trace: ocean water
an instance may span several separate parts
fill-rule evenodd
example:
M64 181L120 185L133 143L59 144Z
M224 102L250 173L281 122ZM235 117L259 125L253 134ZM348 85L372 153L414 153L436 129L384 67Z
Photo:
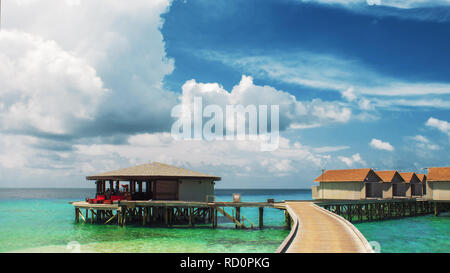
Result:
M94 189L0 189L0 252L70 252L78 249L82 252L243 252L274 252L290 231L284 226L284 212L276 209L264 209L264 230L238 230L222 216L220 220L219 228L213 229L209 227L181 228L161 228L134 226L119 227L115 225L74 223L74 210L68 201L84 200L85 197L94 195ZM381 247L381 252L450 252L450 215L437 216L424 216L377 222L356 223L355 225L369 241L377 241ZM216 197L218 201L231 201L232 193L242 193L242 201L264 201L268 198L273 198L277 201L288 200L311 200L311 190L230 190L216 189ZM257 225L258 221L258 208L242 208L240 213Z
M110 225L74 223L74 207L67 202L72 201L83 200L88 196L94 196L94 189L0 189L0 252L69 252L74 250L78 245L81 252L223 252L274 252L290 231L284 225L284 212L277 209L268 208L264 209L264 224L266 228L262 230L239 230L223 216L219 218L219 228L215 229L208 227L180 228L160 228L129 225L122 227ZM264 201L268 198L275 198L276 201L298 199L311 199L311 192L307 190L222 190L218 189L216 193L216 201L231 201L233 193L241 193L243 201ZM241 208L241 214L257 225L258 221L258 208Z
M377 222L366 222L354 224L366 238L369 241L375 241L379 242L381 248L381 252L398 253L450 253L450 215L447 213L437 217L430 215Z

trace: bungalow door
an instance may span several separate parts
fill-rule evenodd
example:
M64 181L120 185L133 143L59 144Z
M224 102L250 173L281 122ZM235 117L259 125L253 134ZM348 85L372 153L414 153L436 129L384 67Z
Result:
M397 183L393 183L393 196L399 196L398 184Z
M156 180L154 186L154 190L153 199L156 200L178 200L178 181L176 180Z

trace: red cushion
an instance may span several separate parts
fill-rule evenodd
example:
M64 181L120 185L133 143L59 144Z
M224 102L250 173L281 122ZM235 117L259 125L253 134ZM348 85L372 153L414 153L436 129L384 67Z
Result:
M96 199L99 200L105 200L105 196L103 195L98 195Z
M112 201L118 200L122 200L122 196L114 195L112 195L111 198Z

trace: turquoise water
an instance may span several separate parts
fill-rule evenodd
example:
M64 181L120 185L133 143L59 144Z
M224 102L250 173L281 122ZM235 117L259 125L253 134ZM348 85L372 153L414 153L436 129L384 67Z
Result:
M381 248L381 252L398 253L450 253L450 215L443 214L438 217L431 215L417 217L407 218L377 222L369 222L354 224L361 232L365 236L368 241L376 241L380 243Z
M250 252L274 252L290 231L284 227L284 213L276 209L264 209L264 221L266 228L262 230L238 230L222 216L219 220L219 228L153 228L138 226L119 227L114 225L95 225L74 222L74 210L69 201L82 200L86 197L94 195L94 189L0 189L0 252L69 252L68 243L75 241L79 243L81 252ZM376 241L380 243L382 252L450 252L450 215L438 216L425 216L378 222L359 223L355 225L369 241ZM264 201L268 198L273 198L277 201L286 200L311 200L311 191L305 190L216 190L217 201L231 201L232 192L241 192L243 201ZM252 222L258 224L258 208L242 208L241 213Z
M74 224L74 210L68 201L82 200L87 196L93 196L95 192L91 189L0 189L0 252L68 252L67 243L74 241L80 243L82 252L274 252L290 231L284 225L284 212L276 209L264 209L264 223L266 228L262 230L238 230L222 216L219 220L219 228L213 229L209 227L183 228L153 228L138 226L119 227L114 225L96 225L82 223ZM274 198L278 201L292 199L311 199L311 191L293 190L241 190L237 191L217 190L216 197L218 201L231 201L232 192L241 192L243 201L262 201L268 198ZM240 213L257 225L258 221L258 208L243 208Z

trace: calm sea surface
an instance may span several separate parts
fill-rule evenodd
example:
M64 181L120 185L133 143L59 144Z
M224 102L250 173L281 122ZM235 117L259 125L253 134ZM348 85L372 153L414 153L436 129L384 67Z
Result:
M0 189L0 252L67 252L72 250L67 245L79 244L82 252L274 252L290 231L284 225L284 213L276 209L265 209L264 216L265 230L238 230L222 216L218 229L204 228L152 228L137 226L94 225L74 222L74 208L67 202L81 200L94 194L94 189ZM450 252L450 217L425 216L398 220L356 224L357 228L364 234L369 241L376 241L380 243L382 252ZM232 193L242 193L242 201L264 201L268 198L273 198L277 201L286 200L311 200L311 190L226 190L216 189L216 197L218 201L231 201ZM258 224L258 208L243 208L241 213L252 222Z

